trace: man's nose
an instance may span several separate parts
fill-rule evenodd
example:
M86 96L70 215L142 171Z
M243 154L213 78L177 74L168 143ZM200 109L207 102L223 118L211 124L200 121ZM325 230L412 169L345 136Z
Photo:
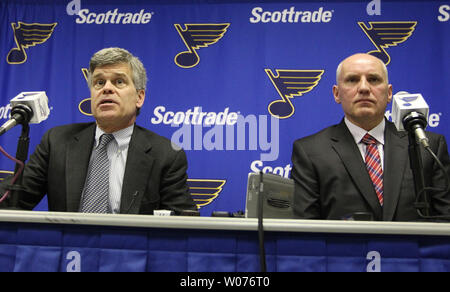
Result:
M105 94L109 94L113 93L113 90L114 86L110 80L107 80L105 83L105 84L103 88L103 93Z
M362 93L366 93L370 92L370 89L369 84L366 78L364 77L362 77L360 83L359 88L359 92Z

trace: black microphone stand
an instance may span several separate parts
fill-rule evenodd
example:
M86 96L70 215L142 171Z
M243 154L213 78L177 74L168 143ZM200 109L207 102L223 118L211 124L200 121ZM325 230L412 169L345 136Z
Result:
M410 162L410 167L412 171L413 175L414 185L415 183L416 202L415 207L422 210L422 214L426 216L430 216L430 205L429 200L428 193L426 189L425 180L423 169L422 155L420 149L420 144L417 140L414 131L417 127L425 128L427 124L425 117L421 115L409 115L404 118L403 123L406 130L408 131L409 145L408 149ZM420 197L423 197L423 200L420 200Z
M21 161L25 164L28 156L29 144L30 140L29 135L29 130L30 128L28 122L22 122L22 128L21 135L19 138L16 153L16 159ZM11 193L11 206L15 209L18 205L19 197L22 185L23 171L18 175L15 185L14 183L15 187ZM19 169L20 165L16 163L14 174L16 175Z
M426 216L430 216L430 206L429 201L428 194L426 190L425 181L423 170L423 166L422 157L420 150L420 144L417 143L414 133L409 132L409 144L408 151L409 149L410 166L412 170L415 187L416 198L416 208L423 210L422 214ZM422 203L419 203L420 199L418 196L423 197Z
M32 109L25 105L16 105L11 111L11 116L17 117L16 118L17 123L22 125L22 129L17 146L16 155L16 159L21 161L24 165L28 157L29 143L30 140L29 135L30 128L29 123L33 115ZM20 193L23 189L22 185L23 175L23 170L19 174L20 164L16 162L15 168L14 175L17 176L13 186L12 184L9 189L11 190L10 198L10 205L11 209L17 209L19 200Z
M260 263L260 271L263 272L267 272L266 261L265 246L264 241L264 237L263 216L264 218L263 211L264 198L265 194L264 185L263 179L264 175L262 171L260 171L260 181L258 193L258 228L259 249Z

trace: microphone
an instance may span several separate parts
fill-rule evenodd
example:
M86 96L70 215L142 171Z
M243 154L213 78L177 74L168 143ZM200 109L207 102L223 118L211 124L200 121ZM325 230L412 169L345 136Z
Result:
M25 124L29 123L33 124L37 124L47 119L49 115L48 98L44 91L38 91L34 92L23 92L15 97L10 101L11 107L11 118L0 127L0 136L15 126L19 124Z
M392 115L392 119L398 131L406 131L415 133L416 140L426 148L430 146L424 130L425 130L428 121L429 107L421 94L411 94L402 90L393 96Z

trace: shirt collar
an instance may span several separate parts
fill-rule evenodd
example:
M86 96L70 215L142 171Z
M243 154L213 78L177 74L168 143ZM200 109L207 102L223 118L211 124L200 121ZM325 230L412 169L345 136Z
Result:
M381 123L371 130L367 132L367 131L357 126L350 121L345 117L345 121L346 125L354 138L356 143L360 143L365 134L368 133L377 140L377 142L383 145L384 145L384 132L386 123L384 118Z
M118 145L119 149L128 146L129 143L134 129L134 124L128 127L112 133ZM94 146L95 148L98 144L99 142L99 138L106 133L100 128L99 128L97 124L96 129L96 130Z

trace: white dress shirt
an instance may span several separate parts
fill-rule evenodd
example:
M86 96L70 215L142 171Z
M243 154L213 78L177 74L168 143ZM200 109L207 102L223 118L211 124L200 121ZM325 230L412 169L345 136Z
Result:
M366 145L361 142L362 138L368 133L377 140L377 146L380 156L381 161L381 165L384 171L384 136L385 124L385 119L379 124L374 128L368 132L365 130L355 125L346 118L345 117L345 122L353 137L359 149L363 159L365 162Z

